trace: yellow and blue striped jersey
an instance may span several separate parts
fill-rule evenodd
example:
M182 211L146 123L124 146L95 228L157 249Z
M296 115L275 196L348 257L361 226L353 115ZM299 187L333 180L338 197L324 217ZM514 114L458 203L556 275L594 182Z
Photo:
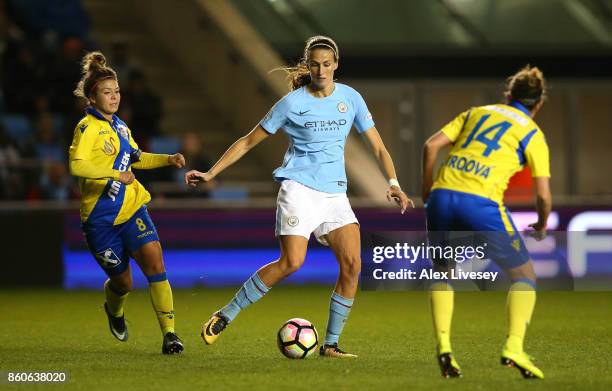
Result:
M138 146L131 136L131 132L124 122L114 115L111 123L98 112L92 107L86 109L86 116L77 124L69 151L69 160L86 160L96 166L121 171L129 171L132 164L138 161L140 154ZM79 178L79 185L81 193L81 205L80 209L81 221L93 224L108 224L117 225L125 222L143 205L152 200L149 192L136 180L131 184L127 186L114 179L97 179Z
M543 133L530 116L528 110L516 101L508 105L498 104L476 107L462 113L440 130L454 143L448 157L440 169L431 189L446 189L483 196L501 204L510 178L526 164L530 169L533 177L550 177L550 172L548 147Z

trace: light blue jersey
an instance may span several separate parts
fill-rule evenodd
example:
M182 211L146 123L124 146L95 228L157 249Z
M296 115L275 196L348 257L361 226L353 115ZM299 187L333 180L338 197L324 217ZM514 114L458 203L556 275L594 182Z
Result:
M361 95L351 87L335 82L335 88L330 96L318 99L309 93L305 86L289 93L276 103L260 124L269 134L275 134L281 127L291 140L282 165L273 172L274 180L279 181L291 179L311 188L328 193L344 193L347 189L347 182L344 159L344 150L347 137L354 123L358 132L362 133L374 126L374 122Z

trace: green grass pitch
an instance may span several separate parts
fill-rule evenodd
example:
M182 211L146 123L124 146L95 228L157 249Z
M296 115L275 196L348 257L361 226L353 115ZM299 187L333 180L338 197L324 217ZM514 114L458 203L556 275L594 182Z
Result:
M464 379L442 380L434 359L434 343L427 297L424 292L360 292L341 341L341 346L360 355L356 360L323 359L317 356L306 360L288 360L277 351L275 339L276 330L290 317L301 317L311 320L324 337L330 287L288 287L278 286L260 302L242 313L214 346L204 346L199 337L199 328L203 321L234 294L234 289L205 290L178 290L174 292L178 332L185 344L185 354L169 357L161 355L161 338L146 290L131 292L126 308L130 337L127 343L119 343L109 334L102 306L103 292L47 290L2 290L0 296L3 310L0 317L0 370L23 371L67 370L70 383L62 385L0 385L6 389L154 390L215 389L284 390L427 389L468 390L544 389L557 390L593 389L612 390L612 375L609 362L612 350L612 292L544 292L539 294L536 312L527 336L526 346L546 375L544 381L524 381L516 370L502 367L498 361L505 330L505 295L500 292L466 292L457 294L453 336L455 352L464 372Z

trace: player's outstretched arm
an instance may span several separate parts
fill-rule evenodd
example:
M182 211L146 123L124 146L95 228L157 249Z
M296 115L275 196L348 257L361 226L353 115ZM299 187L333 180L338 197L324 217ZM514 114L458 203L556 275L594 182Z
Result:
M127 185L131 184L135 178L134 174L130 171L122 172L110 168L98 167L89 161L82 159L74 159L70 161L69 167L71 175L88 179L112 179L117 180Z
M372 152L376 158L381 171L389 182L390 186L387 192L387 198L389 201L394 200L400 207L402 215L410 204L414 208L414 204L401 189L398 182L396 173L392 159L385 146L376 128L372 127L364 132L363 135Z
M552 208L552 198L550 190L550 177L535 177L534 180L535 185L536 207L538 218L538 222L528 225L535 230L535 237L538 241L544 239L546 235L546 229L548 217Z
M184 167L186 163L183 154L177 153L172 155L164 154L155 154L153 153L141 152L138 161L132 164L132 167L139 169L153 169L173 165L178 168Z
M438 154L440 150L452 144L451 140L442 131L438 131L426 141L423 148L422 169L422 199L424 203L426 203L433 184L433 169Z
M221 157L212 167L208 172L204 173L197 170L191 170L185 174L185 183L193 187L197 186L198 183L203 182L208 182L228 167L236 162L240 159L250 150L269 136L269 133L264 130L260 125L258 125L246 135L235 141Z

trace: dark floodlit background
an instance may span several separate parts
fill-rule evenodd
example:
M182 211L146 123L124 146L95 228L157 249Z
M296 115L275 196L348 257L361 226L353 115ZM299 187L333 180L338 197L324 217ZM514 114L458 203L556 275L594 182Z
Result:
M281 72L269 73L270 69L299 60L307 37L321 33L335 38L341 49L337 80L360 90L394 159L402 187L417 201L420 190L420 151L424 140L469 106L500 102L505 78L527 63L541 67L549 82L549 99L537 118L551 149L552 187L555 204L549 225L552 230L603 231L612 229L612 165L609 158L612 135L612 0L386 0L286 0L176 1L170 6L162 0L0 0L0 220L5 263L1 286L49 285L58 287L99 289L104 276L88 253L79 228L77 185L67 170L67 153L75 124L82 115L83 104L71 95L79 76L79 61L86 51L102 50L119 76L122 93L120 117L127 122L142 150L160 153L182 152L188 160L185 170L134 171L154 197L149 209L162 239L169 276L175 287L238 285L259 266L279 255L273 233L276 186L270 172L281 163L286 143L282 134L269 139L204 189L190 190L180 182L187 168L206 170L234 140L249 131L288 89ZM384 200L385 183L365 145L355 135L349 138L346 155L350 197L364 231L424 230L424 213L420 202L415 210L402 216ZM568 260L567 246L530 244L540 278L554 277L568 267L577 278L591 272L612 273L598 261L612 256L610 239L599 231ZM530 174L524 171L513 178L506 200L520 229L535 221ZM337 268L330 252L314 243L303 269L289 279L289 283L334 282Z

